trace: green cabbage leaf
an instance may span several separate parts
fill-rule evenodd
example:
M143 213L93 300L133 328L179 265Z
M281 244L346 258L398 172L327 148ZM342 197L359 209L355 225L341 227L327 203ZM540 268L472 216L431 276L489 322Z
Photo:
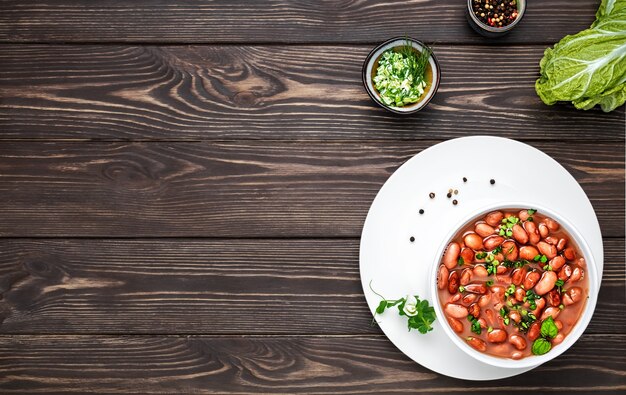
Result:
M540 64L540 77L535 83L536 92L544 103L551 105L559 101L571 101L576 108L588 110L599 104L604 112L612 111L626 101L626 0L603 0L597 13L597 19L590 28L573 35L566 36L552 48L546 49Z

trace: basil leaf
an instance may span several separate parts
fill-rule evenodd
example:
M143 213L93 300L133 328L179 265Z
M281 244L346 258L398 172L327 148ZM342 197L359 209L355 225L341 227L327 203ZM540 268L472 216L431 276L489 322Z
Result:
M556 337L558 333L558 329L552 317L549 317L543 321L541 325L541 335L546 338L554 338Z
M542 338L538 338L533 342L532 349L532 353L535 355L543 355L550 351L551 349L551 344L549 341Z

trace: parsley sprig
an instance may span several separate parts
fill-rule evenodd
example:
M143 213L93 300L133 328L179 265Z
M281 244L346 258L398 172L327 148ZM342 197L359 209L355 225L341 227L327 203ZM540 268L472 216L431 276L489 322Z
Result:
M372 323L374 325L376 316L383 313L386 309L397 306L400 317L405 315L408 319L407 323L409 331L415 329L424 334L432 330L432 325L436 319L435 311L433 307L429 305L428 300L420 300L419 295L407 295L407 297L391 300L387 299L373 289L371 285L371 280L369 286L373 293L380 297L381 301L376 309Z

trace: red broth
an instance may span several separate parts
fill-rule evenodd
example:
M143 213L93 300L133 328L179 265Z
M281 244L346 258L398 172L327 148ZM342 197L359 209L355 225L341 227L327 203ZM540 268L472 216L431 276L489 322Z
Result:
M461 338L478 351L497 357L519 359L535 354L546 353L551 348L562 342L576 324L584 309L589 291L585 260L574 240L556 221L534 210L518 209L502 209L479 217L460 230L452 239L442 257L437 279L439 301L450 326ZM544 329L556 328L559 332L540 331L545 321Z

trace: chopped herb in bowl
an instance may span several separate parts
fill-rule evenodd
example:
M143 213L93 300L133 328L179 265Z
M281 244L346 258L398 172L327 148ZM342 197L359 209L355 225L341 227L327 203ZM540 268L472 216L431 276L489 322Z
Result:
M412 104L418 102L424 93L427 85L426 77L431 51L425 47L420 53L409 44L397 50L391 49L384 52L379 59L376 74L373 78L374 86L379 93L380 97L384 104L399 107Z
M365 61L362 75L364 85L368 94L375 102L391 112L405 114L416 112L425 107L434 95L438 88L440 76L438 63L431 49L424 44L416 40L398 37L387 41L372 50Z

